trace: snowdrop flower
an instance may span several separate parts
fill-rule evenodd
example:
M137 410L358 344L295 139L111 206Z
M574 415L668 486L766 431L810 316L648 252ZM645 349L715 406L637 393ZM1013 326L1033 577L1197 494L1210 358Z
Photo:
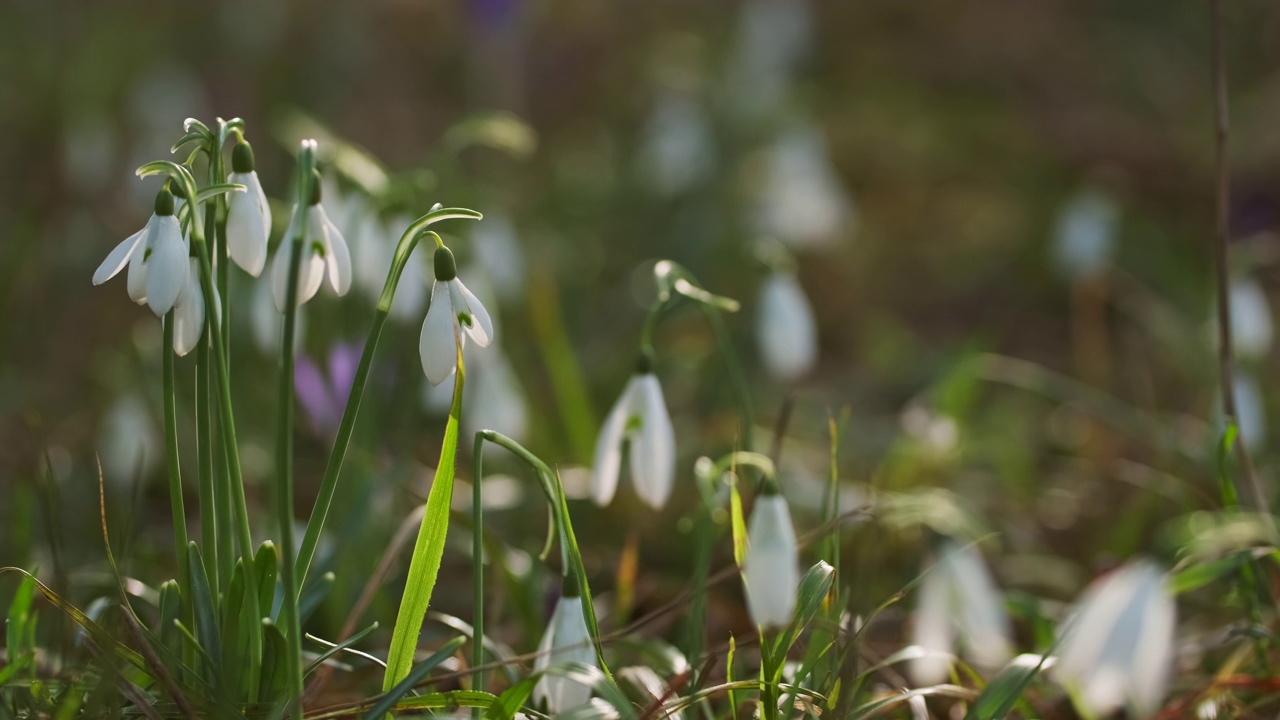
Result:
M794 247L826 246L845 233L854 220L854 210L829 159L825 141L819 128L807 123L795 125L783 132L767 155L765 182L762 192L758 221L763 231Z
M503 212L491 212L486 215L486 221L477 225L471 239L477 262L488 278L497 297L507 301L519 300L523 297L525 289L525 263L515 226Z
M1117 227L1120 217L1119 208L1111 198L1097 190L1087 189L1079 193L1066 203L1059 214L1055 231L1053 247L1054 261L1059 270L1069 279L1081 279L1095 276L1102 272L1110 262L1115 250Z
M273 298L273 291L269 282L258 282L253 285L250 300L250 321L255 344L262 353L273 356L279 352L279 347L285 319L277 310ZM306 318L305 313L299 313L296 319L294 346L301 347L305 336Z
M1142 560L1130 563L1094 582L1086 592L1064 627L1059 658L1054 670L1055 679L1074 692L1076 699L1095 717L1106 717L1127 705L1133 714L1142 717L1150 716L1158 710L1166 692L1172 669L1176 607L1167 587L1165 574L1151 561Z
M1241 438L1249 449L1259 450L1267 438L1267 420L1264 396L1257 380L1247 371L1239 369L1233 379L1236 420ZM1220 401L1216 406L1221 407Z
M1232 313L1233 348L1241 358L1260 358L1266 355L1270 348L1273 338L1273 325L1271 311L1265 292L1257 281L1250 277L1241 277L1231 283L1229 300Z
M799 584L798 545L787 502L774 483L768 482L756 502L748 524L748 544L742 568L746 590L748 608L753 621L760 627L783 627L790 623L796 604L796 592Z
M674 484L676 454L674 429L665 402L659 381L649 368L649 361L646 355L641 360L639 369L631 378L605 420L597 439L593 463L592 492L597 505L604 506L610 503L616 491L619 478L623 443L630 441L630 464L632 477L639 498L654 509L661 509L667 500Z
M552 665L572 663L598 667L598 662L584 617L583 601L573 574L566 576L564 594L557 603L547 628L539 644L534 667L535 672L543 672ZM591 688L565 677L545 673L538 681L533 692L535 704L545 704L547 711L554 716L587 703L591 697Z
M109 253L93 275L93 285L101 285L116 275L128 264L127 288L130 299L139 304L147 304L157 316L163 316L173 308L188 281L188 248L174 212L174 196L166 189L162 189L155 197L154 213L143 229L128 237Z
M226 238L228 252L232 260L252 276L258 277L264 268L267 254L267 245L272 223L270 208L256 172L253 152L249 143L241 141L234 147L232 155L232 170L226 182L244 185L246 191L230 193L227 201Z
M271 273L271 287L277 310L283 313L287 304L289 262L294 232L303 232L302 253L298 274L296 304L301 305L314 297L327 275L332 288L339 296L347 294L352 280L352 268L350 254L345 240L336 226L330 221L321 205L321 182L317 176L312 185L312 195L303 220L303 228L299 229L292 222L274 258Z
M174 335L173 350L179 356L184 356L194 349L202 336L206 321L205 302L202 290L199 260L189 257L187 277L182 290L174 305Z
M1002 598L978 552L974 547L947 540L941 544L936 561L921 581L912 642L926 653L911 660L910 675L919 685L933 685L946 681L950 669L955 637L959 633L969 656L981 667L994 669L1008 661L1012 655L1011 629Z
M416 320L427 306L429 285L426 265L420 254L410 256L403 269L390 312L391 317L400 321ZM381 224L374 215L370 226L366 226L365 242L369 243L378 242L382 250L372 274L377 275L376 290L373 294L375 304L379 298L393 259L400 235L389 228L408 228L414 219L407 217L398 217L388 226Z
M482 429L493 429L521 442L527 435L528 415L523 387L510 362L500 348L494 348L476 359L478 369L475 382L468 384L464 391L464 412L462 418L465 434L469 436Z
M758 337L762 359L767 370L777 380L785 382L796 380L812 369L817 359L818 351L816 326L811 305L797 279L790 273L774 272L765 281L761 294Z
M493 326L489 314L480 302L457 277L456 260L448 248L441 246L436 249L433 260L435 280L432 286L430 304L422 327L419 350L424 372L432 385L438 385L456 372L458 350L465 346L466 337L470 336L480 348L489 346L494 336ZM461 332L455 340L455 320Z
M145 478L163 456L164 448L149 409L143 399L135 394L127 394L117 399L112 405L102 423L99 444L104 480L109 484L123 489L128 487L139 477Z
M655 193L665 197L675 196L694 186L709 174L714 163L711 152L713 133L710 122L705 112L689 93L667 88L660 95L651 113L643 142L641 177Z

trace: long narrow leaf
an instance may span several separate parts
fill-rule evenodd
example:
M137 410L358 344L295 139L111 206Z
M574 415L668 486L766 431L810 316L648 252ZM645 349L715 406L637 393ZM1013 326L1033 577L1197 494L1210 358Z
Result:
M381 700L364 716L366 720L377 720L389 710L423 678L433 669L457 652L466 642L467 638L458 637L446 643L438 650L417 666L412 669L406 676L387 692Z

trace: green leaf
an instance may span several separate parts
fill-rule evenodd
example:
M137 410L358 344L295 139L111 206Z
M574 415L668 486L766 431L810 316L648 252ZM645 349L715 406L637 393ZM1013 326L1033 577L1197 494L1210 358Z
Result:
M276 577L278 569L277 556L274 544L270 541L265 541L261 545L254 561L258 593L258 605L262 618L254 618L255 622L263 618L269 617L274 604L276 585Z
M383 691L390 690L408 676L412 665L419 635L437 578L441 562L449 523L465 372L461 348L455 345L457 361L453 399L438 464L413 552L405 591L398 611L383 682Z
M219 183L207 186L199 191L197 195L197 204L201 204L211 198L224 193L246 191L246 186L241 184L231 183Z
M490 113L474 115L465 119L449 128L443 138L444 146L450 151L455 153L472 146L488 147L505 153L518 160L528 159L537 149L537 134L526 122L509 112L499 111Z
M217 615L205 567L199 549L194 541L188 544L188 568L190 575L190 584L195 621L195 630L200 645L208 655L213 664L210 670L216 672L221 666L221 648L216 619Z
M742 500L736 480L730 482L730 508L734 558L737 565L741 567L744 561L748 543Z
M182 607L181 591L178 583L172 579L162 584L160 588L159 611L160 626L159 631L159 642L165 647L176 657L180 657L181 649L181 636L174 624L181 617Z
M529 699L538 681L538 676L530 676L514 684L502 693L486 715L491 720L513 720Z
M305 623L308 619L320 605L333 587L336 577L333 572L326 572L313 583L307 586L299 599L299 623Z
M263 619L262 623L264 639L260 689L261 697L269 701L278 698L286 688L288 680L287 659L287 641L277 625L268 619Z
M820 560L810 568L800 582L797 592L797 604L793 614L793 619L787 630L779 635L774 650L775 657L783 658L818 612L831 587L834 576L834 568L824 561ZM778 663L777 673L774 678L776 682L782 670L782 663Z
M966 713L963 720L997 720L1005 717L1010 711L1037 674L1051 663L1051 659L1047 656L1024 654L1013 659L985 688Z
M1168 584L1169 591L1175 595L1192 591L1231 575L1249 563L1255 556L1255 551L1242 551L1223 558L1199 563L1180 569L1171 575ZM1264 555L1268 552L1263 550Z
M438 650L406 674L404 678L388 691L378 703L364 716L366 720L378 720L389 710L423 678L433 669L453 655L466 643L467 637L458 637L446 643Z

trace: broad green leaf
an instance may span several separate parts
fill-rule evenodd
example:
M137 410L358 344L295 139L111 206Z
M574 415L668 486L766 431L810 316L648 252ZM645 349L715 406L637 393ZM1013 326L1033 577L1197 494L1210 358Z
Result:
M271 610L274 606L276 586L276 578L278 569L276 549L271 541L265 541L261 545L255 557L254 562L258 593L258 606L261 617L253 620L271 617Z
M307 586L299 599L299 624L305 623L308 619L320 605L334 585L335 577L334 572L326 572L315 581Z
M812 620L821 608L823 601L830 590L834 575L834 568L821 559L809 569L801 580L797 592L797 603L791 624L784 633L779 634L774 650L778 657L784 658L803 630ZM782 663L778 663L778 674L782 669Z
M286 689L288 680L287 659L287 641L277 625L268 619L263 619L262 624L264 637L260 689L261 697L269 701L278 699Z
M730 481L730 508L734 558L737 565L741 567L744 561L748 542L742 500L736 481Z
M538 676L530 676L512 685L497 698L497 702L492 706L486 716L490 720L513 720L529 699L537 683Z
M1038 673L1052 664L1052 659L1045 656L1030 654L1023 654L1015 658L985 687L980 695L970 706L963 720L998 720L1006 716Z
M407 677L412 666L419 635L437 578L441 562L449 523L465 372L461 346L456 346L457 369L452 403L438 464L411 559L408 577L393 631L383 683L384 692L390 690Z
M200 552L195 542L188 544L188 565L196 634L199 642L213 663L210 670L216 673L221 666L221 645L218 631L217 614L206 571Z

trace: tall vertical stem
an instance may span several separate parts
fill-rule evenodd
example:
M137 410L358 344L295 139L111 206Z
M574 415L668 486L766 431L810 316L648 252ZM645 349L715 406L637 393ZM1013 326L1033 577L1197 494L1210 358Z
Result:
M163 395L166 451L172 518L178 567L179 584L185 588L184 597L189 597L189 575L187 571L188 541L180 468L176 419L176 411L174 333L174 318L172 310L163 319Z
M745 376L738 361L729 332L725 324L720 310L701 305L715 336L720 353L726 365L726 369L732 386L740 418L741 450L751 451L753 447L754 412L749 390L746 383Z
M208 567L212 570L210 577L212 596L217 599L222 581L229 582L229 578L220 577L217 507L212 443L213 439L210 400L209 344L207 338L202 338L197 347L196 377L197 441L202 554Z
M473 615L472 619L473 667L482 667L484 663L483 639L484 635L484 568L483 557L484 553L482 492L481 483L483 475L483 451L484 435L476 433L473 448L473 461L474 465L472 502L473 546ZM483 670L476 670L471 689L483 691L485 687L485 674ZM479 717L479 709L475 709L472 716Z
M1235 363L1232 334L1229 275L1230 205L1230 180L1228 159L1229 117L1223 0L1212 0L1212 63L1215 104L1216 206L1217 241L1215 247L1218 334L1221 388L1224 419L1232 423L1238 422L1234 386L1234 367ZM1269 501L1254 470L1248 450L1244 442L1237 440L1235 447L1241 480L1254 508L1265 514L1269 514Z

